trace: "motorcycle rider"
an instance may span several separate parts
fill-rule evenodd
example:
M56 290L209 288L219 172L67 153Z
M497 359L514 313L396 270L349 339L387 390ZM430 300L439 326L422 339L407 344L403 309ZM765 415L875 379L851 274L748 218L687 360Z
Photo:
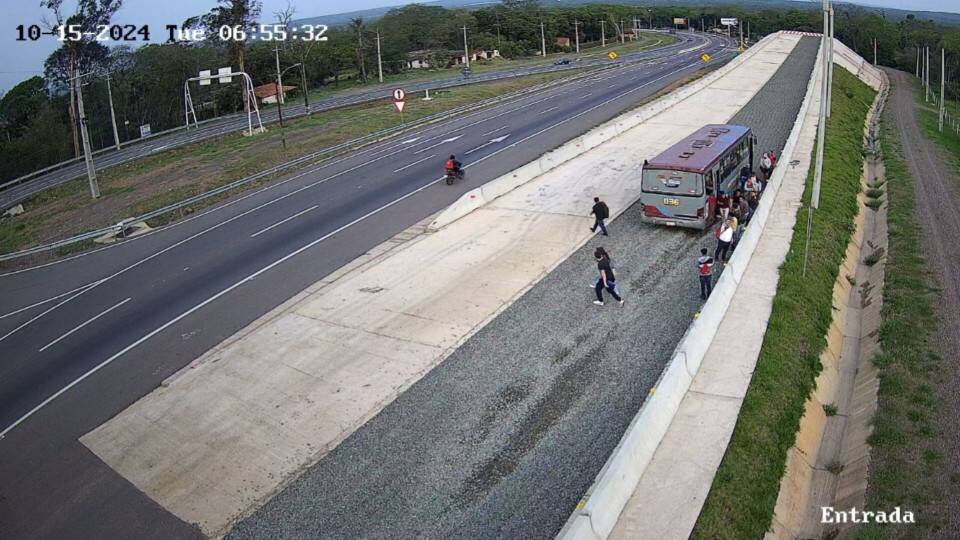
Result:
M449 159L446 162L445 168L447 173L455 175L458 178L462 178L462 164L456 160L455 155L450 155Z

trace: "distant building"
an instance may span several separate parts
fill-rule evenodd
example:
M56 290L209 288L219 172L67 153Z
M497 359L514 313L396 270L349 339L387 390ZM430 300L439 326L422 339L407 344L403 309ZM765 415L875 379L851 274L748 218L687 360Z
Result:
M278 95L277 85L274 83L269 83L254 88L254 93L261 101L261 103L268 104L277 103ZM284 97L292 91L297 90L297 86L291 86L285 85L282 87L283 95L281 98L281 103L285 103Z

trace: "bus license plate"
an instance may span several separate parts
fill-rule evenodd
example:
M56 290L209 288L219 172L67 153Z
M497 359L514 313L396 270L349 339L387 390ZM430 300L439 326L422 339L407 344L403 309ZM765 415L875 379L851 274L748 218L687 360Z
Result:
M675 206L679 206L680 202L679 199L673 198L664 198L662 202L666 205Z

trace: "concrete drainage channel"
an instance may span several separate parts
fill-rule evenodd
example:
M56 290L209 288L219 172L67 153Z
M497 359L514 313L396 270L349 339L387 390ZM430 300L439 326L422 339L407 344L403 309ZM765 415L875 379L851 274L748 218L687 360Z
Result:
M787 452L786 472L782 481L768 538L811 538L832 537L855 524L844 523L831 526L823 524L822 507L831 507L840 512L864 507L870 447L866 440L872 432L872 419L877 407L878 371L870 360L879 347L878 336L883 298L885 257L876 257L887 250L886 204L874 210L868 209L865 191L870 187L884 182L883 166L877 151L878 124L889 86L885 81L867 121L865 140L870 148L865 160L860 192L857 197L859 212L855 221L856 227L833 289L833 299L848 299L835 308L827 336L827 346L820 358L823 369L816 380L816 385L806 404L794 445ZM864 261L871 257L879 258L873 265Z

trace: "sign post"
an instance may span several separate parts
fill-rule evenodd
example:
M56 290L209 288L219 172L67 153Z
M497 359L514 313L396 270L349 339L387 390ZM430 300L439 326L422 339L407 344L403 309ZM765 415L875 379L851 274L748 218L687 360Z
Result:
M401 125L403 122L403 110L405 106L405 90L398 88L393 90L392 95L392 101L394 108L400 113L401 121Z

